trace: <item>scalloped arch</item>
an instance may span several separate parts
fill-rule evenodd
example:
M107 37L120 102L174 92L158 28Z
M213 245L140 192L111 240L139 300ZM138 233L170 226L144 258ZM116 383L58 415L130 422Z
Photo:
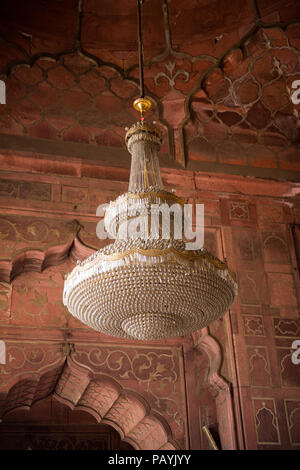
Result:
M25 272L41 272L50 267L59 265L69 258L75 263L78 259L82 260L94 253L95 249L92 248L84 244L76 234L76 235L65 244L52 246L44 250L39 250L29 247L16 254L12 260L0 260L0 282L10 283L18 276Z
M113 99L120 99L124 101L124 108L122 112L118 111L106 125L113 128L115 121L120 121L120 127L132 124L133 116L128 110L126 102L130 99L133 103L133 96L139 96L138 79L130 75L130 70L125 72L117 65L111 62L106 62L78 47L70 51L63 51L57 54L52 54L45 52L7 64L5 68L0 72L0 76L8 80L16 74L23 67L27 67L33 76L26 79L25 86L33 88L33 90L29 89L29 95L37 86L44 85L54 94L62 95L58 101L62 100L63 104L73 102L81 102L70 95L73 91L80 92L86 97L80 97L85 103L84 112L93 116L84 116L83 109L76 106L71 111L81 111L78 122L84 131L81 138L95 139L93 120L94 113L100 120L99 109L104 105L103 116L107 116L107 101L110 93ZM50 139L60 134L61 128L67 133L63 140L72 140L72 130L75 126L71 122L69 115L64 116L65 125L53 121L50 111L48 117L44 108L54 103L56 98L47 98L45 103L36 101L30 104L35 114L35 104L38 103L40 110L40 120L35 122L43 124L46 119L48 131L44 130ZM168 150L170 157L174 159L174 146L172 130L170 124L163 118L163 108L157 96L150 91L146 90L147 95L151 100L154 106L153 116L166 134L168 142ZM98 77L100 89L95 91L95 86L85 88L80 80L95 70L104 75ZM18 125L30 131L36 124L31 124L29 116L29 122L17 121ZM99 102L95 108L87 104L87 100L96 96ZM101 100L100 90L101 80L107 84L102 89L107 95ZM118 82L111 87L111 80ZM87 124L83 126L83 120L87 120ZM37 90L38 97L42 90ZM127 88L131 89L129 95ZM114 107L114 102L109 105ZM55 77L56 69L58 75ZM69 96L64 96L65 92ZM136 112L136 121L138 116ZM136 92L132 93L135 88Z
M224 153L223 142L231 144L230 139L234 142L227 153L240 152L240 142L250 142L258 145L265 140L260 140L260 134L264 132L266 137L273 138L274 146L278 144L284 146L285 139L297 142L295 135L292 131L286 133L279 120L274 118L275 113L288 104L287 99L283 99L287 92L291 81L297 72L296 68L297 58L299 51L291 45L286 32L290 25L279 23L266 24L259 21L237 42L229 47L212 66L203 72L196 85L190 92L185 101L185 117L178 128L180 138L184 143L182 160L186 163L189 159L189 153L194 151L188 149L191 141L195 140L194 149L198 144L198 152L202 147L206 161L215 161L215 157L219 151ZM284 51L291 57L290 61L294 63L294 68L283 61L282 55ZM277 92L281 96L277 103L275 97ZM268 149L266 144L261 146L268 154ZM292 123L293 115L292 111L288 116ZM274 87L274 97L270 91L270 87ZM274 123L269 137L270 127L270 122ZM255 120L259 113L261 120Z
M169 425L163 417L152 411L149 405L143 397L134 391L125 389L114 379L105 375L95 375L88 368L75 364L69 356L64 363L51 369L39 376L35 374L22 379L11 386L1 407L0 414L2 418L7 414L17 409L30 409L32 405L38 401L51 395L56 399L72 409L87 411L98 421L111 426L118 432L122 440L129 443L137 450L175 450L180 448L172 438Z
M193 334L192 336L195 347L204 352L208 357L210 366L209 369L208 382L212 396L215 398L218 421L221 444L223 450L232 450L237 449L236 432L235 418L231 390L231 384L226 381L220 374L220 369L222 361L222 350L216 339L209 334L208 328L205 328L200 331Z

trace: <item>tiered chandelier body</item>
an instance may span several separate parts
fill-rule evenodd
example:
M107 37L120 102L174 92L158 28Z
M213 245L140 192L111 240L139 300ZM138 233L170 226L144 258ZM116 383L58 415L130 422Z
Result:
M226 263L216 258L203 248L196 250L187 250L185 241L174 236L174 230L171 230L168 237L162 236L161 218L154 237L150 230L153 207L160 208L161 213L175 204L184 205L184 200L164 190L161 179L158 156L162 138L160 130L152 124L144 122L143 113L152 104L143 96L135 102L135 107L141 111L142 119L128 130L125 139L127 147L132 157L130 179L128 192L120 196L110 204L105 213L105 228L112 238L116 238L115 242L96 252L86 260L79 262L65 280L63 299L71 314L92 328L107 335L123 338L141 340L154 340L189 334L206 326L223 316L232 304L237 294L237 284ZM148 230L141 236L128 237L128 227L134 222L143 220Z

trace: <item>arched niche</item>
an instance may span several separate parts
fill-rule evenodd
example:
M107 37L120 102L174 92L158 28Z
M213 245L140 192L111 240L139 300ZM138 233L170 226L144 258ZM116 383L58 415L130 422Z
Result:
M151 410L150 406L142 396L134 391L123 388L117 381L106 375L94 375L90 370L73 362L72 358L69 356L66 361L55 368L49 370L41 375L29 375L14 383L9 390L2 402L0 413L1 420L0 431L11 414L18 410L27 412L41 400L47 397L51 397L72 410L88 413L100 424L109 426L118 432L121 440L137 450L172 450L179 449L178 445L172 438L170 427L162 416Z
M4 417L0 427L1 431L0 450L122 450L133 450L131 445L121 440L119 433L112 427L106 424L98 423L96 419L90 413L80 410L71 410L70 407L60 402L52 395L47 397L36 402L28 409L20 407L14 409Z

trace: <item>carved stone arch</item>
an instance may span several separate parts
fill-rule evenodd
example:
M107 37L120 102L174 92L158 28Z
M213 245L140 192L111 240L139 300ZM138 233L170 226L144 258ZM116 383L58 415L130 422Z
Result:
M103 121L101 126L113 129L117 128L124 131L124 127L132 125L138 118L138 114L133 111L128 112L131 107L127 102L132 103L133 99L139 95L139 86L137 77L112 62L104 62L96 56L85 51L80 47L70 51L63 51L57 54L51 54L46 51L18 61L8 62L0 72L0 76L5 82L8 96L13 96L10 100L20 108L26 119L22 119L12 111L8 110L8 118L12 119L16 128L23 128L22 132L17 130L17 134L27 135L28 130L30 135L36 137L40 129L45 138L52 140L61 139L70 142L78 142L74 137L75 129L81 129L79 142L96 144L104 146L108 145L104 137L100 138L101 125L96 133L95 123ZM155 119L165 136L167 143L167 151L174 160L174 145L172 127L163 116L164 112L162 104L154 92L146 88L147 97L152 101L153 108L150 118ZM54 113L56 106L69 108L62 125L60 115L54 119ZM113 146L123 148L123 138L116 134ZM28 94L31 105L24 99ZM97 112L102 109L103 116ZM102 93L107 95L101 100ZM17 91L14 83L18 83ZM96 108L94 104L95 98L97 102ZM90 77L94 74L95 81ZM36 125L40 127L33 131ZM115 105L118 100L120 106ZM82 101L82 109L79 102ZM85 76L89 77L84 81Z
M217 154L227 155L227 161L235 152L237 156L243 152L243 147L239 144L251 140L255 145L249 154L253 158L258 151L268 153L268 148L261 142L259 135L264 132L282 146L285 138L293 142L296 138L292 132L288 134L282 127L274 130L270 124L275 122L274 104L277 86L283 97L287 91L291 94L291 84L294 79L294 69L290 70L280 57L280 48L284 49L293 55L296 68L298 51L289 45L288 35L285 30L289 27L280 23L270 24L257 22L237 43L233 43L211 66L206 68L199 78L196 85L190 92L186 98L185 107L186 114L178 129L179 135L182 141L183 161L198 160L208 162L214 162ZM247 134L242 131L245 126L252 129ZM260 122L255 119L258 115L262 118ZM288 119L292 120L292 110ZM227 135L231 135L228 143Z
M36 372L31 371L27 371L24 373L19 373L11 378L7 384L4 383L0 389L0 422L7 414L16 409L20 409L29 410L34 403L52 394L64 368L65 364L65 358L61 358L54 364L52 364L44 370Z
M233 450L237 449L234 413L233 408L233 403L230 384L220 375L220 369L222 361L222 353L219 343L209 333L208 328L205 328L200 331L192 335L196 348L202 351L207 355L209 362L209 370L207 380L211 394L215 399L219 433L222 450Z
M276 263L289 264L289 252L286 241L284 239L284 235L279 233L274 232L266 235L263 240L263 249L264 259L266 263Z
M140 450L175 450L180 448L172 437L170 428L166 420L157 413L153 411L145 399L135 391L123 388L115 379L104 374L95 374L85 366L80 366L72 360L70 356L62 364L50 369L40 376L36 374L23 378L10 387L0 409L0 418L17 409L23 409L30 410L31 406L38 401L51 395L56 399L74 410L81 410L90 413L100 423L109 425L117 431L123 441L128 443L134 448Z
M0 219L0 228L5 237L5 244L1 247L0 254L0 282L10 283L18 276L24 272L42 272L47 268L61 264L69 257L73 262L88 256L96 250L88 246L85 242L81 240L81 234L84 228L77 220L72 220L62 221L55 219L43 217L36 217L34 218L21 215L3 214ZM13 182L17 188L18 182Z
M83 260L95 252L95 249L88 246L80 239L80 225L74 220L73 226L77 227L78 225L77 233L71 230L67 237L67 241L58 245L47 245L43 246L43 244L37 249L29 245L20 251L13 253L10 260L4 259L0 259L0 281L9 284L17 277L25 272L38 272L42 273L45 269L58 265L64 262L69 258L72 262L76 262L78 260Z

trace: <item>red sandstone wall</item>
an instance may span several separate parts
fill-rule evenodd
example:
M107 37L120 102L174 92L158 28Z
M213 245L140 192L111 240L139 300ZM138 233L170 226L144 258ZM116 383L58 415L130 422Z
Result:
M207 448L208 443L200 428L206 423L218 429L220 439L220 425L227 412L220 405L221 392L227 393L223 382L218 385L207 377L214 369L214 361L223 359L216 372L231 384L237 444L241 448L299 448L299 366L291 363L291 342L299 336L299 278L297 254L299 240L291 226L300 223L300 207L296 185L235 177L223 177L183 171L162 172L167 187L177 187L177 194L205 204L206 246L220 258L226 257L231 268L238 274L239 296L230 313L210 326L209 333L217 341L211 346L206 346L201 334L195 337L150 344L124 342L98 335L70 316L61 301L64 273L72 268L73 259L87 256L93 247L102 245L95 235L96 218L94 214L98 203L112 198L126 189L126 184L117 179L104 179L15 172L2 172L0 199L2 216L0 220L1 246L1 324L0 335L7 343L7 365L1 365L1 389L3 393L24 378L31 378L62 362L67 352L62 345L68 341L76 346L70 357L78 363L92 368L94 374L105 373L121 384L122 389L132 390L139 394L170 428L168 437L180 447ZM44 393L35 383L27 397L27 407ZM21 404L16 397L6 405L6 410ZM233 445L234 439L222 445ZM72 244L77 233L77 243Z
M145 34L145 88L154 105L149 119L155 119L164 133L161 161L164 184L191 202L205 204L205 244L215 255L226 259L239 278L239 298L225 318L189 338L144 344L119 341L96 334L71 317L61 303L64 274L80 259L102 245L95 235L96 207L127 190L129 157L123 145L124 128L137 119L132 109L132 100L138 93L136 39L136 13L130 2L124 16L125 1L115 2L113 13L108 2L81 1L51 2L46 13L37 3L29 0L23 6L13 0L0 4L0 78L6 83L7 105L0 105L0 336L7 344L7 365L0 365L0 401L4 424L8 411L17 407L29 408L48 394L75 409L89 410L98 421L111 425L135 448L210 448L202 427L208 424L221 448L300 449L300 366L291 362L291 343L300 336L299 310L300 222L299 185L299 164L299 106L291 101L291 83L299 78L299 3L294 1L272 2L265 0L251 1L217 1L200 7L180 0L145 2L145 21L152 21Z

